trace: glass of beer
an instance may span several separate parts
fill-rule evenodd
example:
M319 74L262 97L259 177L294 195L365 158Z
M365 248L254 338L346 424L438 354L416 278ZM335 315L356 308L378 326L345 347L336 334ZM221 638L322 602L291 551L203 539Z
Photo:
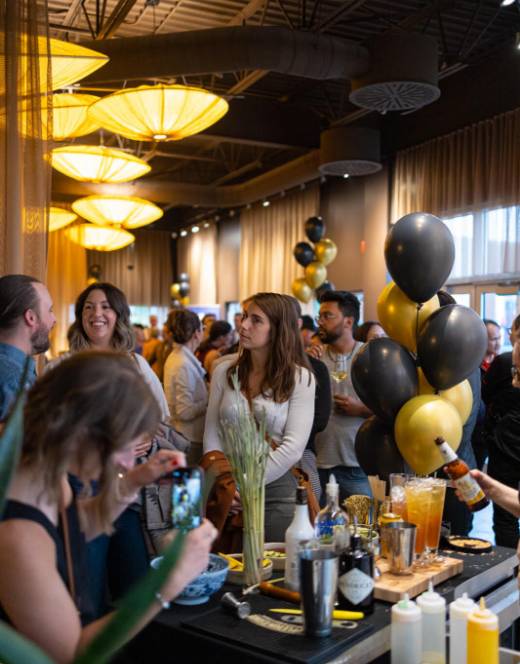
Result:
M443 558L438 555L438 551L445 498L447 481L443 479L437 478L430 478L429 480L431 487L428 515L426 534L426 549L429 562L443 562Z

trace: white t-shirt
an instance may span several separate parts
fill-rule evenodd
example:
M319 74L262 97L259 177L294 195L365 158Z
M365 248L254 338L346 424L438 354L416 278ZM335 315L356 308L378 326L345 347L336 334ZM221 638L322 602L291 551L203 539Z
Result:
M266 471L266 485L281 477L300 460L308 440L314 417L315 380L313 374L306 369L296 370L294 390L289 400L283 403L276 403L271 399L259 395L252 400L253 409L258 418L265 412L266 416L266 430L269 436L280 445L270 452ZM231 355L228 360L219 364L215 370L211 380L209 402L205 423L204 442L204 453L214 450L225 451L219 435L220 422L224 420L231 422L236 421L236 404L234 391L228 384L227 371L231 363L237 360ZM241 399L247 406L247 400L242 393Z

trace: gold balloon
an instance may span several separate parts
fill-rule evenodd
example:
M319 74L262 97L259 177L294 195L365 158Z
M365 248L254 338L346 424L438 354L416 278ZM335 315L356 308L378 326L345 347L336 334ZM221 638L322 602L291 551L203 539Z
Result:
M190 304L190 300L189 296L184 296L186 297L181 298L180 302L181 304L182 305L186 307L187 306Z
M440 390L437 395L453 404L458 411L462 424L465 424L471 413L473 402L473 396L470 383L467 379L447 390ZM436 394L435 388L428 383L421 368L418 368L419 389L418 391L419 395Z
M440 305L436 295L422 305L418 314L417 304L408 298L397 286L393 281L385 286L378 299L377 306L378 318L384 329L391 338L405 346L409 350L415 353L417 345L417 332L421 330L426 320Z
M170 294L171 298L175 299L178 298L180 285L180 284L176 282L171 285L170 290Z
M317 258L322 264L326 266L330 264L335 258L337 254L337 246L332 240L328 239L321 239L315 246L315 253Z
M299 300L305 303L309 302L312 297L312 290L304 278L298 278L293 281L292 286L292 292L295 297Z
M454 450L458 449L462 436L462 423L457 409L449 402L439 396L433 395L422 395L410 399L400 410L395 421L394 430L395 438L399 451L407 463L417 474L424 475L435 471L443 465L443 461L434 440L439 436L445 439Z
M325 267L321 262L317 261L312 261L305 269L305 280L310 287L314 289L317 288L323 284L327 277L327 271Z

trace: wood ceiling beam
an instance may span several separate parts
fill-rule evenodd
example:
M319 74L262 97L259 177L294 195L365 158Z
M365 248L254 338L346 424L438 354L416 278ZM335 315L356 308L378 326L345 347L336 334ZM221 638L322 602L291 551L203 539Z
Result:
M107 39L115 33L133 8L136 3L136 0L119 0L109 16L100 27L98 34L96 36L96 40L100 40Z

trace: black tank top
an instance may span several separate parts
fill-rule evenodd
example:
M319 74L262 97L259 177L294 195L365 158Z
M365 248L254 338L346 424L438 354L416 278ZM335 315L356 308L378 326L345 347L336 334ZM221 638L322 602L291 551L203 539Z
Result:
M96 618L90 598L89 589L88 568L86 554L86 540L80 529L76 501L74 499L66 511L69 530L69 535L76 595L73 599L80 615L82 624L86 625ZM32 521L41 525L55 544L56 552L56 567L65 585L69 588L69 582L61 518L57 528L43 512L33 506L13 500L8 500L1 521L16 519ZM10 623L8 617L0 605L0 618Z

